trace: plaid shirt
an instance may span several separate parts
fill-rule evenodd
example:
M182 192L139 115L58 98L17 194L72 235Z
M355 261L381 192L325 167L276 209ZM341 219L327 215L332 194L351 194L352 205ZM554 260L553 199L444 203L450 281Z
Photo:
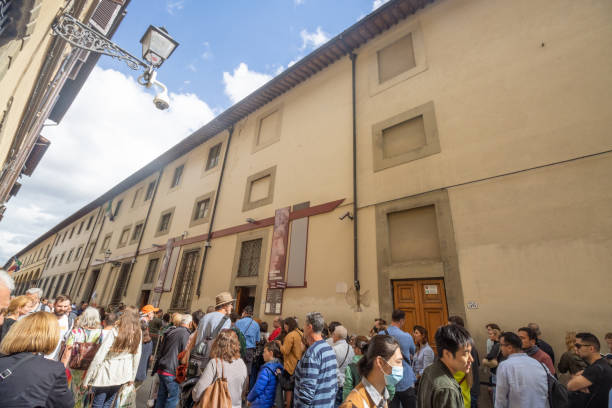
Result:
M294 408L310 407L325 408L333 408L335 403L336 394L338 390L336 355L333 350L324 340L320 340L311 345L302 357L295 370Z

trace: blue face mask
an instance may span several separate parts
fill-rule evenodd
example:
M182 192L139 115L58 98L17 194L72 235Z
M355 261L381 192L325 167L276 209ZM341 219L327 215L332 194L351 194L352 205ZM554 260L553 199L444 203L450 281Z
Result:
M391 386L395 386L397 383L403 379L403 366L392 366L386 361L384 362L388 365L391 366L392 370L391 374L387 374L383 372L386 384Z

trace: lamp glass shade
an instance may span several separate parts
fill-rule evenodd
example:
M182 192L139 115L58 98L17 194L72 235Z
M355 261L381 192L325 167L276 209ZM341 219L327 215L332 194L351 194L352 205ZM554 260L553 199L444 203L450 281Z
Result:
M156 27L150 25L140 41L142 45L142 57L154 66L159 67L172 53L179 43L169 36L165 29Z

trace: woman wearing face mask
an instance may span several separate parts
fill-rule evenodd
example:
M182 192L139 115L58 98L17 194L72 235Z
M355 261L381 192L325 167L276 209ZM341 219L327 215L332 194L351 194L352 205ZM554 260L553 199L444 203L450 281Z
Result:
M388 391L386 387L390 385L394 386L398 382L403 378L403 370L402 363L403 359L399 344L393 337L385 335L376 335L370 341L365 354L358 362L358 370L361 377L361 382L351 391L340 408L387 408L390 399Z

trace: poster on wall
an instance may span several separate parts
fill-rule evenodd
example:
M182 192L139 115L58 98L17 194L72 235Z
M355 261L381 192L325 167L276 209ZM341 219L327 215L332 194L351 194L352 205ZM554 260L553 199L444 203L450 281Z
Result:
M176 238L170 238L167 242L165 247L165 251L160 270L156 284L154 288L154 292L152 302L154 306L158 305L164 288L164 284L167 272L170 265L171 256L173 251L173 244Z
M280 315L282 312L283 289L267 289L265 307L264 314Z
M290 207L287 207L276 210L271 248L270 264L269 268L268 279L269 287L271 288L280 287L279 283L285 281L285 269L287 253Z

